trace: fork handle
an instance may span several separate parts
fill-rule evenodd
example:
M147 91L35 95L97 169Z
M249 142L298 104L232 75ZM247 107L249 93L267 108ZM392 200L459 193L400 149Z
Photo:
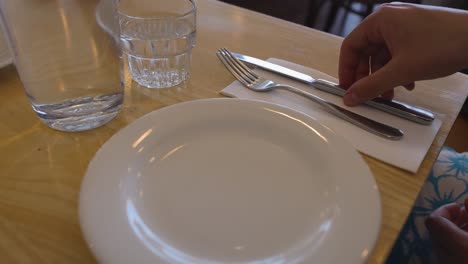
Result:
M340 118L368 131L384 138L394 140L398 140L402 138L404 134L401 130L384 124L360 115L352 112L348 110L312 94L291 86L285 85L277 86L277 88L281 88L295 93L305 97L323 106L326 110Z

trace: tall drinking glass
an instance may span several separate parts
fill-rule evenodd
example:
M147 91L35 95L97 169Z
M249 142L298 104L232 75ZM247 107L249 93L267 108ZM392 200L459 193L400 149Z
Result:
M120 61L121 51L118 41L118 31L113 35L106 32L105 25L114 24L111 28L118 29L117 21L114 17L113 5L107 4L103 7L103 2L98 0L0 0L0 15L7 34L17 70L33 109L42 121L50 127L64 131L78 131L91 129L103 125L115 117L121 108L123 101L123 90ZM101 22L100 18L111 18Z

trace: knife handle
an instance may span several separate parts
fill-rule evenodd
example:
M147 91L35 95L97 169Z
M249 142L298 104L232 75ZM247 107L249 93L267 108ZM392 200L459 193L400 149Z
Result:
M383 111L415 122L420 124L427 125L431 124L435 117L433 113L429 111L394 100L388 100L381 98L377 98L367 101L365 104ZM320 79L316 79L311 85L316 88L342 97L345 94L346 90L334 83L326 80Z

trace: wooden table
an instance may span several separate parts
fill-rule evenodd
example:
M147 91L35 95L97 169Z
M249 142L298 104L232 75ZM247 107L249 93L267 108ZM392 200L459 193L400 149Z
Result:
M172 104L196 99L221 97L218 92L233 81L233 77L228 73L215 56L215 51L221 47L228 47L235 51L249 54L262 58L275 57L285 59L317 69L336 77L339 50L341 38L212 0L198 0L199 7L197 41L193 56L192 78L188 86L164 90L153 90L142 88L128 82L125 88L125 101L123 110L115 119L103 127L82 133L66 133L53 130L41 123L32 110L16 71L12 65L0 70L0 170L0 263L95 263L94 259L83 240L78 221L77 201L81 181L89 162L103 143L119 130L146 113ZM414 175L365 156L365 160L374 174L381 192L383 208L383 223L380 237L370 259L369 263L382 263L388 255L430 169L450 130L468 92L468 78L459 73L446 78L418 83L415 92L399 91L396 97L423 106L431 105L432 109L439 114L443 121L442 127L431 147L419 171Z

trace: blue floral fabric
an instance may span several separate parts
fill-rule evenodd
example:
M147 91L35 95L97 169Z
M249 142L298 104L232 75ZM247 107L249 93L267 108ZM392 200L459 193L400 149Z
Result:
M463 153L459 153L445 146L440 153L418 197L412 210L387 261L387 264L401 264L438 263L431 246L427 230L424 224L424 222L431 212L443 205L456 202L462 204L468 196L468 152Z

